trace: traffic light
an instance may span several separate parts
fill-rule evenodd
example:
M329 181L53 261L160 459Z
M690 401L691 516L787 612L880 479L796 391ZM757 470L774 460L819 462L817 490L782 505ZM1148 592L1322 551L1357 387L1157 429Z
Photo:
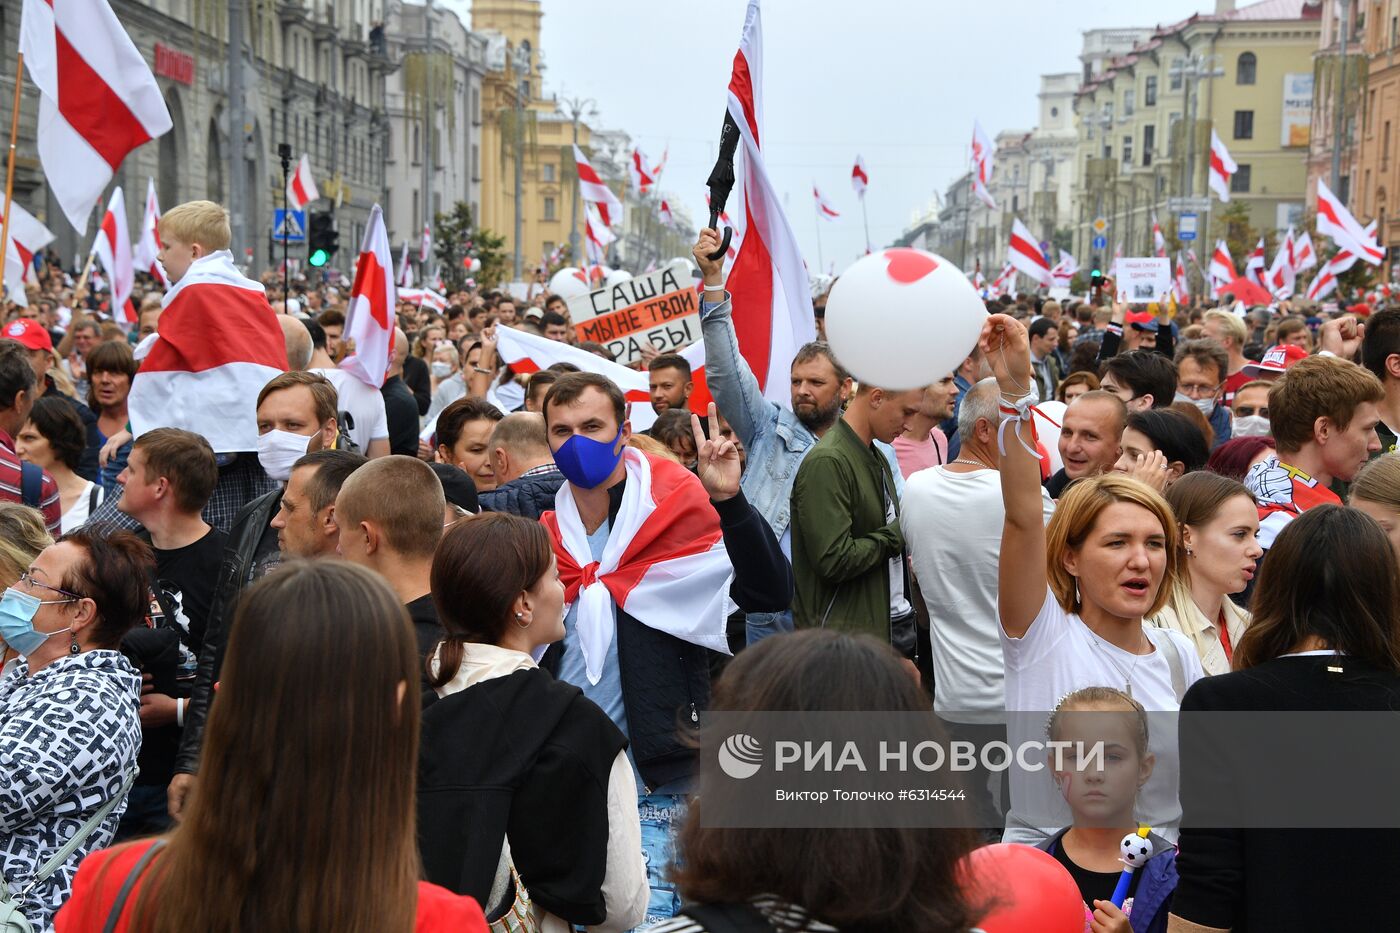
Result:
M325 266L338 249L338 233L334 228L334 217L329 211L311 212L308 222L307 238L308 248L308 265L319 268Z

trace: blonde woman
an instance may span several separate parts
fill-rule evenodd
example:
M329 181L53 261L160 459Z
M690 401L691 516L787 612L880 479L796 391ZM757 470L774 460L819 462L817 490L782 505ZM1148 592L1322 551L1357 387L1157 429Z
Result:
M1372 460L1358 473L1350 488L1349 505L1373 518L1383 529L1400 555L1400 453L1389 453Z
M1191 641L1207 675L1231 671L1234 650L1249 623L1249 614L1235 605L1230 596L1244 591L1254 577L1262 550L1257 540L1259 524L1254 498L1240 482L1213 473L1196 471L1180 479L1167 490L1166 497L1179 523L1185 554L1182 572L1171 583L1167 604L1149 620L1156 627L1180 633Z
M45 527L42 515L32 508L13 502L0 502L0 589L8 588L14 584L42 550L54 542Z
M1176 711L1188 686L1204 674L1191 644L1179 634L1144 624L1144 619L1160 611L1169 594L1168 581L1178 573L1182 555L1178 526L1166 502L1150 486L1126 477L1110 475L1078 480L1062 497L1048 526L1044 524L1040 469L1029 418L1034 391L1026 326L1000 313L987 318L980 345L994 373L1001 396L1000 479L1006 513L999 562L998 608L1004 661L1009 743L1013 749L1042 736L1046 714L1067 694L1092 685L1120 688L1149 711ZM1037 843L1072 819L1065 801L1044 769L1012 768L1005 841ZM1181 818L1175 727L1153 729L1151 748L1158 764L1137 800L1139 818L1173 841Z

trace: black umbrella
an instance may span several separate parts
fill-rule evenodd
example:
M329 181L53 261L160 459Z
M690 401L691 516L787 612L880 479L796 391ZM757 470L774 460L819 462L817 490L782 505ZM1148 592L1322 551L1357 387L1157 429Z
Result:
M719 217L724 210L729 195L735 183L734 156L740 136L739 130L732 116L726 111L720 142L718 159L707 181L710 192L710 211L709 228L718 229ZM733 231L731 227L727 226L723 229L722 244L709 258L717 261L725 256L731 242Z

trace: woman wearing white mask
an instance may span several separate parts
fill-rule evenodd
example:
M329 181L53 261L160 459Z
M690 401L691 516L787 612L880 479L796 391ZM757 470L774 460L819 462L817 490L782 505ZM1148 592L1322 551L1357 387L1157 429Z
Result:
M455 346L448 341L439 342L432 352L430 362L431 382L434 393L440 384L451 377L459 371L459 354Z

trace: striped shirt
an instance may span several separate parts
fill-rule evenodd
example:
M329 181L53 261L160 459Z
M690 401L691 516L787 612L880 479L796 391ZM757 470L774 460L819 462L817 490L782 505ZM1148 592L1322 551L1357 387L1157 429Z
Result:
M0 501L23 503L21 462L14 448L14 441L8 433L0 430ZM56 482L47 471L43 471L40 493L40 508L47 531L56 538L59 534L62 514L59 492Z
M810 918L802 908L769 895L755 897L751 902L776 930L781 930L785 933L839 933L836 928ZM706 926L686 916L678 916L648 928L648 933L713 933Z

